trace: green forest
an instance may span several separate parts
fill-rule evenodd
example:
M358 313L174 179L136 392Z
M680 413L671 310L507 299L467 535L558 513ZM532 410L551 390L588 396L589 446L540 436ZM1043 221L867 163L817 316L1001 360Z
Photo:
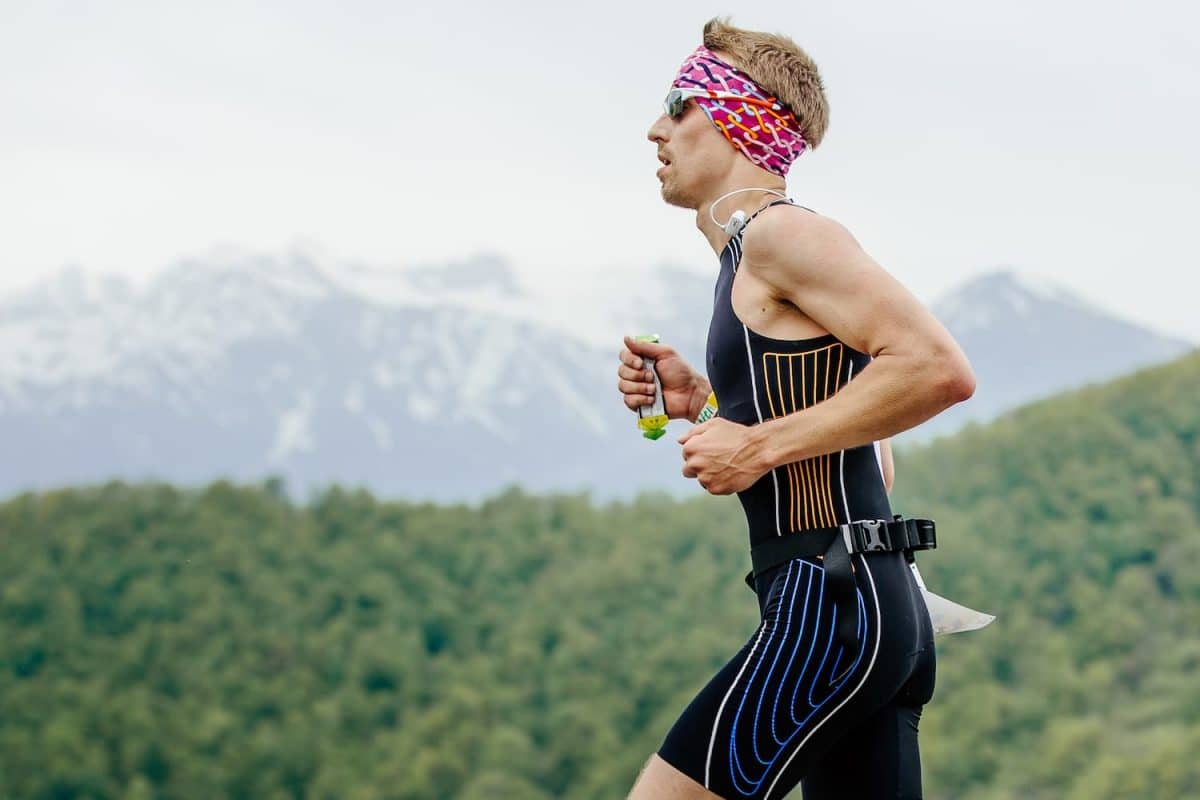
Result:
M0 797L45 800L187 798L354 800L621 799L684 705L755 629L759 608L741 578L748 566L746 526L737 498L700 495L683 502L649 491L628 502L597 503L587 493L531 495L515 485L472 506L388 501L334 485L297 504L273 478L255 486L216 482L198 489L120 482L19 495L0 504ZM1028 406L926 445L898 448L894 510L938 520L939 550L918 555L931 590L999 616L986 630L938 638L938 688L920 723L926 798L977 800L1129 798L1175 800L1200 794L1200 355Z

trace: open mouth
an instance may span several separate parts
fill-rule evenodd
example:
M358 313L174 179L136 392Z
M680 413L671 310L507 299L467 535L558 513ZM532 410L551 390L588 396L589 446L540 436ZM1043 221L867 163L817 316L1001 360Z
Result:
M665 166L669 165L671 162L667 159L664 157L660 155L657 159Z

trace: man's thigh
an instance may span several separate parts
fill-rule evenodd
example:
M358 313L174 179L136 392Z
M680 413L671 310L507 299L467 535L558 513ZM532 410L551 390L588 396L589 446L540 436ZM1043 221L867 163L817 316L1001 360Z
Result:
M714 798L721 800L719 795L714 794L654 753L647 762L626 800L710 800Z
M921 707L891 703L886 705L839 740L802 779L803 800L885 800L919 800L922 796L918 733Z

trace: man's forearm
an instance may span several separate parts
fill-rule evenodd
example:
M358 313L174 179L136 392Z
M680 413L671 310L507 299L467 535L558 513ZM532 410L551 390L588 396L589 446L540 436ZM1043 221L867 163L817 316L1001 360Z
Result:
M882 355L872 360L863 371L830 398L811 407L753 426L750 433L752 456L766 469L858 446L882 439L916 426L970 395L973 390L959 377L928 365L914 364L912 359Z

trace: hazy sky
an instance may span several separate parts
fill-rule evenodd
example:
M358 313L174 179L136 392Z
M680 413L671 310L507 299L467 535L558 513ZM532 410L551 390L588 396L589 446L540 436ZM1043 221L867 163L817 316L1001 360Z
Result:
M789 34L817 60L828 91L832 120L824 145L800 158L789 175L789 191L799 202L843 221L874 257L927 302L969 275L1004 265L1064 283L1115 312L1198 341L1196 216L1200 213L1200 6L1178 0L972 3L955 0L714 4L710 2L563 2L97 3L0 1L0 291L30 282L67 264L143 277L176 259L230 244L274 253L305 242L337 257L387 265L436 262L493 250L511 259L525 281L562 282L579 273L670 262L709 272L716 260L687 211L663 205L658 192L656 147L644 138L681 59L697 45L706 19L730 13L735 24Z

